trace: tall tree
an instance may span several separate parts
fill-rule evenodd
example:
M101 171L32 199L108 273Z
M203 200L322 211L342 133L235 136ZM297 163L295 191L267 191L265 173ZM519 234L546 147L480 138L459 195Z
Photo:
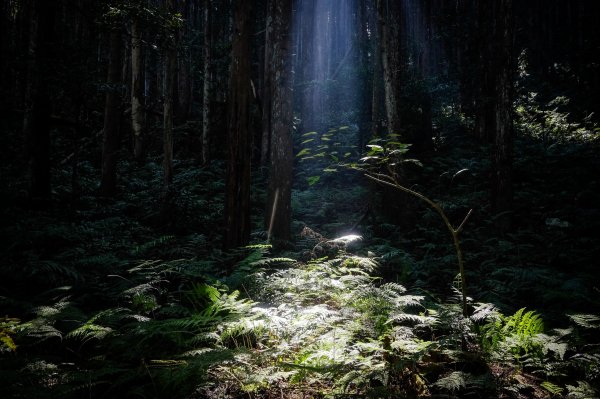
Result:
M120 86L122 74L122 41L121 32L119 27L111 27L109 39L109 59L106 94L104 112L103 144L102 151L102 165L100 191L102 195L111 196L115 194L117 182L117 154L119 147L121 104L121 90Z
M250 232L250 191L252 144L250 128L250 113L251 91L250 73L251 69L251 46L252 24L255 7L255 0L234 0L234 26L231 55L231 63L229 85L228 128L228 155L225 210L225 227L224 248L234 248L242 246L249 242Z
M177 22L170 17L166 32L164 66L163 93L163 174L165 186L169 186L172 182L173 176L173 118L175 91L175 79L177 68ZM166 8L168 15L172 16L177 9L176 4L177 0L166 0Z
M201 161L203 165L207 165L210 161L210 144L211 122L212 114L211 110L212 104L212 82L213 78L212 53L212 47L213 45L211 24L212 6L212 0L204 0L203 15L203 29L204 41L203 56L204 54L203 67L204 78L203 85L202 132L202 138Z
M496 98L496 84L495 79L497 74L495 70L497 66L495 62L497 48L497 44L494 40L494 28L496 26L496 16L493 9L495 8L481 2L477 2L474 6L477 14L475 34L477 35L476 42L476 54L475 66L477 83L474 96L475 108L475 135L483 142L489 142L493 140L493 134L495 127L494 114L494 110ZM494 7L498 2L493 2Z
M177 94L176 120L180 123L187 121L190 115L194 83L192 77L192 50L191 46L192 34L192 12L193 0L178 1L178 8L175 10L182 16L183 21L178 33L179 52L177 74L176 73L177 83Z
M382 113L383 87L382 77L383 73L382 68L382 61L380 45L381 31L381 25L378 20L378 16L376 4L374 2L368 16L369 25L371 29L371 46L370 51L372 55L372 74L371 103L371 129L370 136L373 138L380 136L382 125Z
M501 213L502 217L497 218L497 227L502 231L509 230L511 221L510 212L512 210L513 194L512 169L513 133L513 85L514 67L513 44L514 29L513 6L512 0L499 0L495 21L495 39L498 44L497 58L495 62L496 66L496 93L497 97L495 103L495 124L494 147L492 159L493 180L492 184L492 206L496 213Z
M260 156L261 166L266 166L269 160L270 152L272 113L272 104L273 88L272 83L273 75L272 54L275 40L278 39L274 35L274 23L273 19L275 15L276 0L267 0L267 4L264 53L264 68L263 72L264 80L262 87L264 88L261 96L262 114L261 155Z
M142 160L144 155L143 150L143 134L142 130L145 117L144 106L144 95L143 86L144 82L142 73L143 69L142 50L142 33L139 16L134 14L131 23L131 116L131 120L133 136L133 145L134 157L138 162Z
M32 199L46 199L50 197L51 190L50 173L50 122L51 106L49 88L49 72L54 68L51 63L52 45L55 38L55 3L43 0L30 0L31 12L30 18L25 103L25 108L23 126L29 170L29 194Z
M384 82L385 104L387 119L387 129L389 133L400 134L401 130L401 123L400 119L401 111L400 107L401 85L401 51L400 42L401 38L400 7L400 3L396 1L381 0L377 0L377 6L380 29L380 45Z
M292 20L292 0L277 0L271 9L272 15L270 19L272 24L272 48L270 52L271 58L268 62L271 66L271 78L273 95L270 120L271 156L268 193L267 224L269 229L270 237L280 240L290 241L291 237L291 195L294 157L293 152L292 131L293 109L292 101L293 97L293 87L291 54L292 36L291 32Z

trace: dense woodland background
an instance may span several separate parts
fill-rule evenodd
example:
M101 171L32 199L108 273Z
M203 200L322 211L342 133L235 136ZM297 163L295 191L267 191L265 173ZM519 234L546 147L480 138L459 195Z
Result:
M595 398L600 396L600 314L598 261L600 246L600 109L600 2L580 0L398 0L2 0L0 42L1 215L0 312L0 397L5 398L268 398L375 397L388 398Z

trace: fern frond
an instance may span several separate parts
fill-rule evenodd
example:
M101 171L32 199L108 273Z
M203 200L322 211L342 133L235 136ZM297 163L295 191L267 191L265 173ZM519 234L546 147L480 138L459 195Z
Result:
M566 385L567 392L568 392L566 397L570 399L587 399L594 398L598 396L598 391L593 388L588 382L584 381L577 381L577 386L570 385Z
M472 320L477 323L490 319L495 319L499 317L500 313L498 309L495 305L488 303L479 303L475 308L471 317Z
M459 371L454 371L446 376L441 378L432 385L439 389L450 392L455 392L460 390L466 388L468 380L472 377L470 374Z
M540 384L540 386L553 395L561 395L564 390L565 389L553 383L548 381L545 381Z
M85 343L93 339L100 340L105 338L110 335L114 331L110 327L106 327L94 324L86 324L68 333L64 338L79 340Z
M582 327L586 329L600 329L600 316L591 314L570 314L572 315L567 315L577 326Z

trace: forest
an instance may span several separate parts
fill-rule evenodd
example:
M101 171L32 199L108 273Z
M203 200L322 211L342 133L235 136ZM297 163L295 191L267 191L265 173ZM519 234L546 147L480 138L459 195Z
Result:
M309 399L314 398L600 398L600 189L600 1L581 0L1 0L0 5L0 251L0 399L203 398Z

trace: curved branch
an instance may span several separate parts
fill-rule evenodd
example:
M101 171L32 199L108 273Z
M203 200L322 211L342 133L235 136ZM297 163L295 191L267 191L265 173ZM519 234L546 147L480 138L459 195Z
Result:
M365 172L366 177L378 183L392 187L420 199L426 203L439 214L447 228L451 234L456 253L461 279L461 288L463 311L463 316L468 317L468 312L466 292L466 280L464 266L464 261L459 236L469 218L474 210L470 209L460 225L455 229L452 225L449 219L439 204L420 193L403 186L399 183L396 177L378 173L373 173Z

